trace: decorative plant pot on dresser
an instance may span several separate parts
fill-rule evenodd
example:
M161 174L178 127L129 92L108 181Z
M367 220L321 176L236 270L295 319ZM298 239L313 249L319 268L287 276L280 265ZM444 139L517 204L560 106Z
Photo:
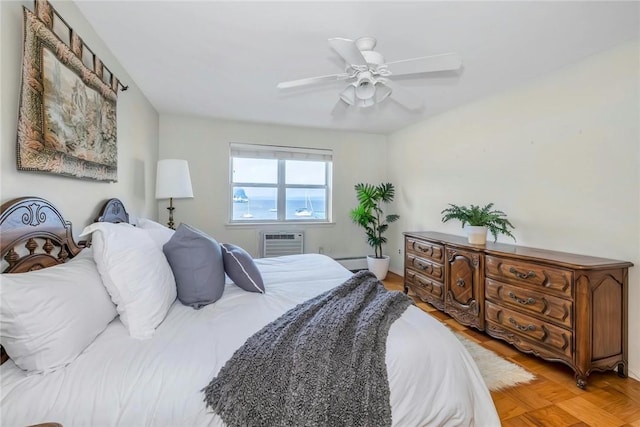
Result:
M585 389L589 372L617 369L618 375L625 377L627 372L627 294L628 268L634 265L628 262L497 243L487 243L484 247L468 244L464 237L432 232L406 232L405 237L405 290L449 314L459 322L479 329L494 337L507 341L521 351L534 354L546 360L563 362L574 370L578 387Z

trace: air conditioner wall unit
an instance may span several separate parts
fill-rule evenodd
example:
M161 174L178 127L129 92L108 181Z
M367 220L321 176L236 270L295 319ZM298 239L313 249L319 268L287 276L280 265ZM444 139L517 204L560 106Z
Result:
M261 232L261 257L272 257L299 254L304 254L304 232Z

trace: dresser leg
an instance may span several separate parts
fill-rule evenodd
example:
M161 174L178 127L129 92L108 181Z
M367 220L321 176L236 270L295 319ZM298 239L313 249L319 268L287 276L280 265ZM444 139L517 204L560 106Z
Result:
M580 376L576 376L576 386L583 390L586 390L587 382L586 377Z
M617 366L617 373L619 377L623 378L627 378L627 373L626 364L622 363L619 363Z
M402 288L404 289L404 293L407 294L408 294L408 290L409 290L407 286L406 285Z

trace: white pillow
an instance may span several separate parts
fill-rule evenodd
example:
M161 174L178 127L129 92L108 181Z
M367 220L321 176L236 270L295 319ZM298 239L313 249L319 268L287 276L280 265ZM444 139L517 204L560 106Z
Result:
M176 285L172 271L162 251L145 230L134 227L130 224L95 223L83 229L82 236L92 233L92 246L95 261L105 286L116 306L122 322L128 329L130 335L135 338L142 339L150 338L158 325L162 322L176 297Z
M116 309L105 289L90 250L85 248L79 255L64 264L25 273L2 274L0 280L0 342L18 367L31 373L44 373L53 371L70 363L100 334L117 314Z
M175 232L175 231L163 225L149 219L145 218L139 218L137 223L138 227L147 231L149 235L162 251L164 244L168 242Z
M142 217L138 217L140 218L137 218L137 225L139 228L148 229L160 229L172 231L176 231L171 229L164 225L150 219Z

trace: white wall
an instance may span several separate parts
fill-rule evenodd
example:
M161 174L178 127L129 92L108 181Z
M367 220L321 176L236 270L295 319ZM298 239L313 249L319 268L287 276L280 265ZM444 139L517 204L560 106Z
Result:
M372 252L366 243L364 231L353 224L347 214L357 203L354 186L358 182L380 183L387 175L386 137L372 134L320 130L282 126L244 123L240 122L160 115L160 158L179 158L188 160L192 179L194 198L174 200L174 220L192 225L211 235L220 242L230 242L241 246L255 256L259 255L258 234L260 230L305 230L305 252L318 252L318 247L323 247L325 254L336 257L365 255ZM333 149L333 225L306 225L268 226L228 225L229 193L229 142L236 142ZM166 200L159 203L161 222L167 222Z
M397 208L401 216L400 225L392 231L391 243L400 249L403 243L401 231L435 230L463 235L458 223L442 224L440 211L449 203L462 204L494 202L514 222L517 244L630 261L637 265L629 271L629 326L630 368L634 377L640 378L640 310L635 309L640 297L640 91L639 42L634 42L594 56L523 86L430 119L390 135L388 140L389 178L398 187ZM402 274L402 260L396 257L392 262L392 270Z
M125 92L120 91L117 106L118 146L118 183L108 183L76 179L48 174L17 171L16 162L16 135L20 88L23 30L23 4L32 11L34 2L0 1L0 43L0 90L2 103L0 109L0 199L4 202L13 198L28 195L44 197L58 207L66 218L72 221L76 238L84 225L88 224L95 215L99 206L107 198L120 197L132 213L153 217L157 216L157 205L154 199L155 171L158 149L158 114L86 21L72 2L56 1L51 3L69 25L76 30L85 42L103 61L108 68L130 88Z

